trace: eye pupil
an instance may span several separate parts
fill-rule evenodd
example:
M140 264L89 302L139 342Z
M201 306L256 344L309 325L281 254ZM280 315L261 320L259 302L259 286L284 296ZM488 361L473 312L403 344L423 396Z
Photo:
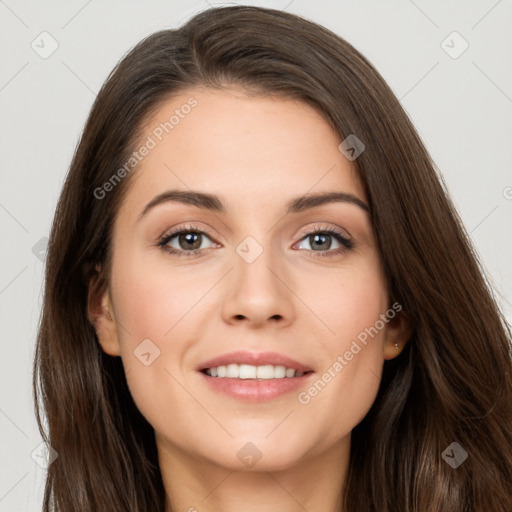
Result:
M196 246L189 246L185 248L190 249L197 249L201 246L200 240L200 236L202 236L198 233L192 233L188 232L190 233L182 234L179 237L179 243L185 242L188 244L194 244L194 239L195 237ZM199 240L199 244L197 244L198 239Z
M312 237L314 241L314 244L312 244L312 247L316 247L323 251L323 250L327 250L330 248L331 244L330 235L320 234L313 234ZM319 244L315 243L320 239L324 239L324 243L320 242ZM329 243L326 243L325 240L327 238L329 239ZM326 246L327 247L322 247L322 246Z

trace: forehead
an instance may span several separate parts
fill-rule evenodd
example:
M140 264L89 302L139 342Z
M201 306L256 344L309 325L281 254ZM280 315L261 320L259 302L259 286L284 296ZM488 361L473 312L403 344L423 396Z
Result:
M364 192L354 163L346 159L338 149L341 139L322 116L307 103L292 99L260 96L247 96L243 91L236 89L215 90L197 87L187 90L161 103L144 122L139 140L135 147L145 145L149 148L134 170L136 178L127 195L125 203L140 210L141 203L168 189L199 190L226 198L227 205L241 211L245 209L279 208L294 196L328 191L347 192L365 200Z

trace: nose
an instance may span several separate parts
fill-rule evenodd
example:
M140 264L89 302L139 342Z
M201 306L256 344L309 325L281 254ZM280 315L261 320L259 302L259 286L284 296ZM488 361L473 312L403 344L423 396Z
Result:
M225 322L233 324L244 322L252 328L259 328L270 323L283 327L293 322L295 318L295 313L293 284L289 275L277 259L272 257L270 250L264 250L255 261L249 262L235 253L233 259L234 269L226 276L225 289L222 294L222 315Z

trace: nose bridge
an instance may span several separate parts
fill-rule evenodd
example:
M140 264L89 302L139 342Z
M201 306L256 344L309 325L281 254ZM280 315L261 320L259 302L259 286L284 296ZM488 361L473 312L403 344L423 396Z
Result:
M255 236L249 235L242 240L235 249L236 255L234 259L235 269L235 278L238 283L246 288L250 287L253 293L263 293L275 296L279 295L281 290L276 275L276 267L279 267L278 261L278 257L273 250L270 237L262 235L258 235L258 240Z
M223 313L227 322L235 318L244 317L252 323L261 323L268 319L275 318L290 320L292 315L292 304L285 284L284 266L279 264L279 256L273 249L270 237L262 235L258 236L248 235L236 246L233 261L234 268L230 278L229 289L223 304Z

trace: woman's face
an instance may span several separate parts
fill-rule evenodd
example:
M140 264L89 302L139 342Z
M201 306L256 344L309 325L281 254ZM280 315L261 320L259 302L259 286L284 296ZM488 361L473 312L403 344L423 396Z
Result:
M350 432L362 420L376 397L384 360L397 356L408 336L403 321L388 299L388 292L369 213L364 206L368 202L353 163L337 148L342 141L315 110L300 101L245 96L241 91L194 88L162 104L143 127L145 131L136 148L141 158L114 225L112 270L109 288L101 298L113 316L99 314L94 320L100 341L107 354L121 355L131 393L140 411L154 428L160 451L233 469L248 468L278 470L349 446ZM299 201L298 197L338 193L338 201ZM208 376L202 370L213 366L220 375L227 364L228 378ZM248 360L239 355L208 364L209 360L237 351L245 352ZM301 377L280 377L300 368L310 371ZM266 352L275 354L259 360L250 357ZM241 379L237 363L255 363L241 368ZM169 238L177 228L187 232Z

